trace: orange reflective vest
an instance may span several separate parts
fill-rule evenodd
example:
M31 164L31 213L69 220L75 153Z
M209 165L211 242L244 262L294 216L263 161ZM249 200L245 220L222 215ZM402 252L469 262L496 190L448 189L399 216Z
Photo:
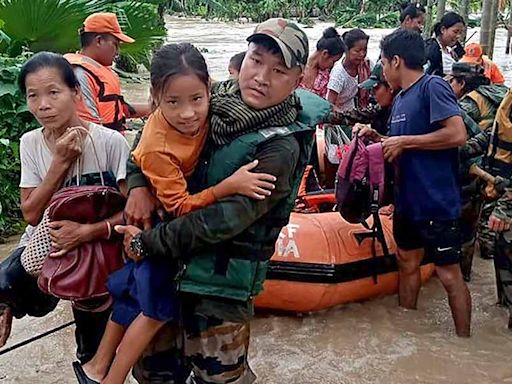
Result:
M74 66L78 66L85 70L88 75L89 90L92 95L94 105L92 109L88 104L88 101L82 100L78 108L79 116L86 121L91 121L116 130L121 131L125 129L126 115L131 107L125 103L121 94L121 85L118 77L111 68L104 66L87 56L78 53L74 54L67 54L63 56Z
M482 58L482 65L484 69L484 73L487 78L489 78L492 84L503 84L505 83L505 79L498 66L493 62L486 56L484 55Z

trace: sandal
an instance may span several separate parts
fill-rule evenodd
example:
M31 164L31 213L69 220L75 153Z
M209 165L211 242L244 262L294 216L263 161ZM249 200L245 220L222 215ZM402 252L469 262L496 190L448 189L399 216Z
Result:
M13 316L11 308L5 304L0 304L0 347L3 347L6 343L10 335L11 331Z
M83 369L83 368L80 362L76 361L72 363L72 364L75 374L79 384L100 384L99 382L89 378Z

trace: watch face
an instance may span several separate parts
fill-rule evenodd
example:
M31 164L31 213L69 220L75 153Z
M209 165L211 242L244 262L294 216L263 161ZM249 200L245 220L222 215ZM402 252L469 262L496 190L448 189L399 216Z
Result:
M138 235L134 236L130 244L130 247L133 254L139 258L144 258L146 254L143 242L142 242L140 234L136 234Z
M142 245L138 236L136 236L131 240L130 245L130 247L133 254L140 255L142 246Z

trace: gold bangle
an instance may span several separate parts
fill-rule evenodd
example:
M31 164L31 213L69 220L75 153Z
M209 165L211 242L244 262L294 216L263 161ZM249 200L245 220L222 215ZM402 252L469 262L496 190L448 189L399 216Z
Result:
M106 222L107 230L107 235L106 239L110 239L110 238L112 234L112 228L111 224L108 220L104 220L105 224Z

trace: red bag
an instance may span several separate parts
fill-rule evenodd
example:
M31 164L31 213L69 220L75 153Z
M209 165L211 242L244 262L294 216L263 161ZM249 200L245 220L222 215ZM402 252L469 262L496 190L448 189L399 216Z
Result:
M107 307L111 301L106 285L107 278L113 272L123 266L122 251L122 241L118 238L104 239L82 244L62 257L55 258L47 257L43 265L42 271L38 279L38 285L42 291L63 299L70 300L79 305L86 300L91 304L91 298L95 304L102 303L101 308L89 309L87 310L101 310ZM68 220L84 224L100 222L123 210L125 203L125 197L114 188L103 186L73 186L58 191L54 196L50 204L49 216L51 221Z

